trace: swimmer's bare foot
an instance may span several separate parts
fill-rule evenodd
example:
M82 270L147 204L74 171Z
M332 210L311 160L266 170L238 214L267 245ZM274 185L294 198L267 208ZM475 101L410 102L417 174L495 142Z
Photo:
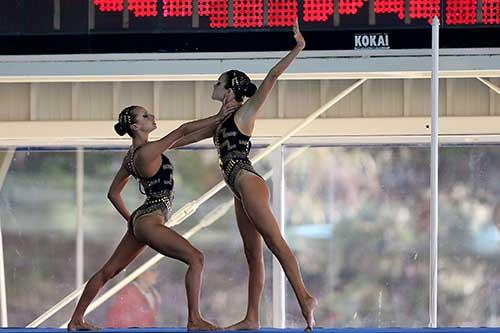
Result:
M192 320L188 321L187 328L188 331L210 331L221 330L221 328L211 323L200 318L201 319Z
M237 323L224 328L226 330L256 330L260 329L260 324L259 320L255 320L245 319Z
M99 331L100 329L99 327L90 323L86 322L82 320L71 320L67 327L68 332L69 331Z
M314 311L318 304L318 303L317 299L312 296L308 296L308 297L305 302L305 303L302 307L302 313L306 321L307 325L307 327L303 330L306 331L312 331L315 325L314 315Z

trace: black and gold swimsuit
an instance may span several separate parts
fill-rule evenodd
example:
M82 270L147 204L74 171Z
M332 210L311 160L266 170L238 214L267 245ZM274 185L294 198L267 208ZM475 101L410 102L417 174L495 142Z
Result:
M237 199L241 199L239 194L235 186L235 182L238 175L242 170L248 171L260 177L253 167L248 157L251 147L250 137L242 133L241 132L236 125L234 119L235 112L234 112L224 120L216 129L214 137L214 141L219 157L219 165L223 173L224 180Z
M151 177L145 178L138 175L134 162L134 158L136 151L141 147L134 148L132 147L128 152L125 158L125 163L127 171L135 178L139 181L139 185L141 193L146 194L146 201L132 213L129 223L129 229L133 234L133 228L135 220L139 217L160 210L166 222L169 218L172 211L172 203L174 196L173 166L170 161L165 155L161 155L162 161L161 165L157 172Z

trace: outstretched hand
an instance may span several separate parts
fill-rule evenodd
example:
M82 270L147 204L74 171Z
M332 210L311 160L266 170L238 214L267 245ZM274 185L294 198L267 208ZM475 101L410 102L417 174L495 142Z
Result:
M306 45L305 40L301 33L299 27L298 20L297 18L293 27L294 37L294 38L296 41L298 47L302 49L304 49L305 45Z

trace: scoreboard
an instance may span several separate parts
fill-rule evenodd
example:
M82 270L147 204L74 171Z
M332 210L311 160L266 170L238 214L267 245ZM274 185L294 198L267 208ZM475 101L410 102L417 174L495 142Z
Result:
M327 50L340 49L352 49L357 40L361 40L360 34L377 35L376 39L387 41L381 44L387 48L430 48L430 22L435 15L441 20L442 47L500 47L500 0L0 0L0 54L52 53L135 52L252 51L288 49L293 43L289 30L297 18L307 41L307 49Z

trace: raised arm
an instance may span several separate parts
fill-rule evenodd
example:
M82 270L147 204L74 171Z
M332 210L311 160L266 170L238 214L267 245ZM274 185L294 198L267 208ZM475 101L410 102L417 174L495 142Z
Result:
M156 158L166 150L171 149L204 139L212 135L215 129L222 120L229 114L235 111L239 106L239 104L231 103L223 104L223 105L217 114L206 118L185 123L159 140L148 143L138 151L143 162L146 163ZM179 144L176 143L181 140Z
M191 144L208 138L213 137L218 124L214 124L203 128L197 131L196 131L184 136L180 139L175 142L169 149L173 149Z
M119 170L115 176L109 189L107 197L122 216L128 221L130 218L130 213L125 204L121 196L121 192L127 183L130 176L128 172L125 167L123 163Z
M253 130L253 126L256 119L262 106L275 84L278 78L288 67L305 46L305 41L299 29L298 22L297 20L293 28L294 38L296 41L296 46L270 70L252 98L249 99L242 107L240 112L235 116L238 125L241 130L247 134L251 134Z
M216 128L217 128L220 122L217 122L211 125L210 125L184 136L180 139L175 142L169 149L172 149L188 145L214 136ZM229 114L235 111L241 107L241 104L233 100L233 101L227 103L224 101L220 110L218 114L222 113L224 115L223 119Z

